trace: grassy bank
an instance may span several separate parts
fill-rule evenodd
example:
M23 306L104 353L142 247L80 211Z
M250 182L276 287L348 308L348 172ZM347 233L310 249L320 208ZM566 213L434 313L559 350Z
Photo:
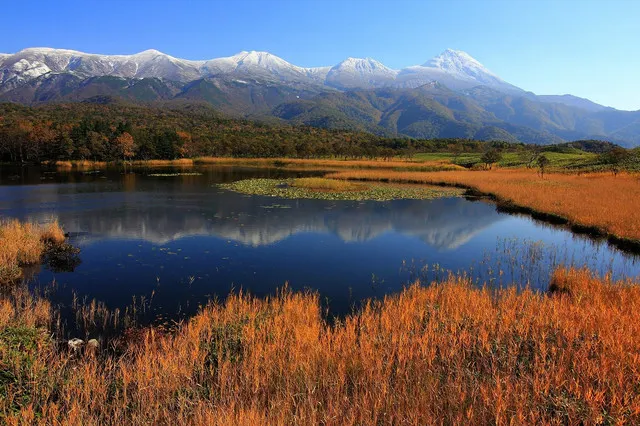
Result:
M462 170L463 167L453 164L449 160L419 161L411 161L395 159L391 160L376 159L370 160L315 159L275 158L237 158L215 157L202 157L193 159L195 164L232 165L259 167L278 167L283 168L312 170L353 169L392 169L426 171Z
M51 320L51 308L46 301L33 298L19 288L0 300L0 418L6 424L444 424L634 424L640 421L640 345L637 313L640 308L640 285L631 283L618 283L597 279L585 270L557 270L552 283L553 292L543 294L526 291L481 289L471 286L465 277L450 277L446 282L426 287L415 285L381 302L372 303L332 326L324 321L317 295L284 292L273 298L257 299L243 295L230 296L224 304L212 304L172 333L150 328L136 334L122 353L112 354L103 347L96 353L86 348L76 352L57 347L46 332Z
M349 160L328 158L324 159L271 158L245 158L223 157L197 157L195 158L182 158L171 160L138 160L125 162L128 166L143 167L156 167L171 166L188 167L196 165L231 165L269 168L273 167L309 170L338 170L346 168L353 169L394 169L427 171L460 170L464 167L454 164L447 158L426 161L422 160L411 161L398 159L388 160L379 159L369 160ZM109 162L84 160L44 162L43 165L54 166L61 170L72 170L103 169L113 166L122 166L122 161Z
M44 225L40 225L32 223L23 223L16 220L0 221L0 285L7 284L19 280L22 275L22 267L40 263L42 257L47 250L64 243L65 239L64 233L57 221Z
M562 174L558 173L546 174L543 179L534 171L519 169L507 170L448 172L429 173L419 172L370 170L354 170L332 173L326 176L328 178L361 181L374 181L447 185L471 188L482 193L493 195L505 206L519 207L560 219L565 219L569 224L624 241L640 241L640 181L638 175L626 174L614 176L609 173L595 173L583 175Z
M454 197L462 195L463 191L455 188L449 188L421 186L406 186L383 184L361 184L322 178L299 178L297 179L249 179L218 185L222 188L246 194L295 199L351 200L356 201L387 201L397 199L432 199L446 197Z
M549 161L548 167L556 169L575 170L589 170L593 171L605 169L606 165L602 164L599 155L575 149L570 152L557 152L547 151L543 154ZM461 153L443 153L419 153L414 156L415 161L435 161L450 162L451 164L462 165L469 167L482 165L483 152ZM527 156L527 152L504 152L496 165L503 168L525 168L531 160Z
M417 153L410 159L399 157L368 159L318 158L309 159L293 158L255 158L233 157L205 157L181 158L170 160L138 160L125 162L128 166L147 167L178 166L185 167L196 165L233 165L255 167L275 167L305 170L375 169L386 169L424 171L453 171L471 169L483 169L487 166L483 161L481 152L457 153L439 152L435 153ZM548 162L547 168L554 171L572 173L580 172L587 173L610 171L610 165L605 164L599 155L578 150L571 152L544 152ZM102 169L112 166L123 165L121 160L113 162L82 160L45 162L46 165L54 165L58 168L71 170ZM504 152L494 166L502 168L524 169L536 166L524 152ZM624 167L629 170L638 170L638 165L634 163Z

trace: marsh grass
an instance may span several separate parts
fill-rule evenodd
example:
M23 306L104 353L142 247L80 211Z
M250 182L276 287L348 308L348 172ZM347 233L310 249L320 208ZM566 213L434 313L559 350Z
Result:
M15 220L0 221L0 285L14 282L22 277L22 267L38 264L41 260L47 249L63 244L65 240L64 232L57 221L42 225L29 222L25 223Z
M202 174L203 173L195 172L185 172L187 173L181 172L177 172L175 173L156 173L148 174L149 177L169 177L190 176L201 176Z
M428 287L415 284L396 295L371 303L332 325L325 321L317 294L284 291L262 300L240 293L229 296L224 303L213 303L171 332L151 327L131 332L126 346L116 353L105 349L96 354L87 351L71 352L59 346L46 333L52 317L50 304L20 289L0 299L0 420L10 424L637 424L640 419L639 324L640 288L637 283L600 279L583 269L557 269L549 293L475 287L464 275L451 276Z
M189 158L179 158L181 159L165 160L143 160L133 161L129 163L135 166L148 166L152 167L159 166L190 166L194 165L194 160Z
M48 165L53 164L57 168L62 170L69 169L87 170L92 169L99 169L107 167L108 163L104 161L78 160L73 160L69 161L64 161L46 162L42 164Z
M277 158L242 158L220 157L198 157L193 160L195 164L241 165L256 167L276 167L281 168L309 170L358 169L375 169L432 171L459 170L465 170L460 166L452 163L447 159L441 159L430 161L418 161L400 160L396 159L389 161L380 159L368 160L313 159Z
M343 171L327 174L326 178L373 182L377 181L437 185L446 185L469 188L484 194L494 196L501 205L516 211L523 210L536 214L544 214L549 218L565 222L594 234L609 235L616 239L640 242L640 177L635 174L621 174L613 177L610 173L594 173L582 175L554 173L545 174L543 179L534 171L505 169L488 171L439 172L435 173L404 171L374 170L357 170Z

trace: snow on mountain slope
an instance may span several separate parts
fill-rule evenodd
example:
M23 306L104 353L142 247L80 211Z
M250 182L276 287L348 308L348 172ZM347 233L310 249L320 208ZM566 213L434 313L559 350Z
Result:
M53 70L45 63L43 54L39 52L31 57L23 53L23 51L13 55L2 56L0 64L0 92L4 92L20 86L42 75L49 73ZM52 66L61 61L65 62L65 58L57 58L52 62Z
M343 89L356 88L373 88L393 85L397 72L387 67L381 63L371 58L348 58L330 69L326 77L326 84L335 87Z
M465 52L451 49L447 49L442 53L423 64L424 67L436 68L445 71L450 74L458 76L462 78L470 78L480 82L491 83L503 81L488 70L479 62Z
M200 61L179 59L155 50L148 50L132 55L102 55L85 53L73 50L46 48L28 48L14 54L0 54L0 94L9 92L33 81L46 79L48 74L68 73L83 79L101 76L113 76L127 78L142 78L151 77L185 83L208 77L229 76L249 84L253 81L272 82L303 88L307 85L336 89L367 89L387 87L394 88L416 88L435 81L455 91L463 91L479 86L484 86L511 95L526 95L523 90L506 82L486 68L478 61L465 52L449 49L421 65L411 66L396 71L371 58L349 58L332 67L303 68L267 52L243 51L232 56ZM550 96L540 101L556 102L596 111L603 107L578 98L563 96Z
M455 90L467 89L479 85L485 85L509 93L521 93L525 91L506 82L483 66L482 64L465 52L451 49L447 49L441 54L421 65L408 67L400 71L397 78L396 86L412 88L418 87L430 81L437 81Z
M109 75L114 76L132 78L157 77L186 82L199 78L200 74L199 68L203 62L178 59L154 50L149 50L133 55L105 55L89 54L72 50L43 48L30 48L2 58L0 65L0 92L4 92L18 85L39 77L50 72L67 72L75 74L81 77L89 77Z
M303 68L292 64L268 52L244 51L232 56L203 61L194 61L179 59L155 50L149 50L131 55L98 55L63 49L41 48L28 48L17 53L0 56L0 92L4 92L50 72L69 72L84 78L107 75L130 78L154 77L183 82L191 81L204 77L225 74L238 74L243 77L249 77L273 79L284 82L323 84L340 89L390 87L417 87L435 80L454 89L461 89L483 84L496 88L517 89L502 80L469 55L464 52L449 49L422 65L409 67L396 71L371 58L349 58L332 67Z
M282 81L294 81L298 82L308 80L309 82L322 83L325 75L324 68L305 68L294 65L274 55L267 52L248 51L244 51L232 56L205 61L201 67L201 73L206 76L211 76L223 74L242 74L251 76L275 78Z

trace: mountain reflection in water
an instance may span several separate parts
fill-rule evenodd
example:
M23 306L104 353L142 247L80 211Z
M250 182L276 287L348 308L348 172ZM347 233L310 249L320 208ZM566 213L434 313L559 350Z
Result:
M260 177L285 178L299 174L279 170L224 167L205 167L187 170L202 175L153 177L148 169L124 174L119 171L89 174L69 173L48 174L41 170L28 170L9 182L0 173L0 216L41 221L57 218L71 236L71 242L81 248L81 263L74 272L54 272L44 267L36 276L35 285L46 285L55 280L57 286L51 297L55 301L66 305L75 295L104 301L109 308L126 307L135 295L154 295L153 315L161 314L171 318L178 310L183 316L195 312L198 305L215 296L223 297L232 289L242 288L260 296L271 293L287 281L292 289L309 288L320 293L333 313L346 313L360 300L397 291L416 274L402 265L433 265L452 270L468 270L470 265L486 262L487 253L498 255L484 267L505 269L501 284L520 278L517 268L536 257L537 279L530 285L544 287L551 267L569 257L574 264L587 264L603 272L612 267L629 275L637 275L638 268L633 259L603 244L597 244L563 230L542 225L528 218L499 213L492 204L458 198L372 202L279 199L271 197L249 196L219 189L216 184L246 178ZM542 257L525 247L524 240L535 241ZM560 246L562 258L547 248ZM500 240L509 240L510 244L497 247ZM169 174L172 170L163 169L159 172Z

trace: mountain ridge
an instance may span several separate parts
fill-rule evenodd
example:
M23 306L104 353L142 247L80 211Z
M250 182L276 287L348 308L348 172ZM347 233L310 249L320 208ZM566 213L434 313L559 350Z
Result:
M243 51L231 56L198 61L179 59L153 49L130 55L98 55L65 49L29 48L13 54L0 55L0 101L34 104L50 102L90 102L100 99L121 99L128 102L147 103L173 101L206 102L222 112L241 117L269 121L278 120L321 127L354 129L389 136L428 138L464 137L492 140L497 139L545 144L580 139L604 139L627 146L640 145L640 111L621 111L572 95L534 95L503 80L466 52L449 49L422 64L395 70L372 58L348 58L331 67L300 67L268 52Z
M0 57L0 93L6 92L7 81L17 78L25 82L50 72L72 72L87 77L91 76L108 75L133 78L158 77L183 82L224 74L245 73L249 70L262 70L276 76L294 78L341 89L348 88L394 87L415 88L432 81L444 79L443 83L452 89L466 88L481 84L507 91L520 92L525 91L502 80L469 54L459 50L449 49L420 65L408 66L396 71L372 58L348 58L333 66L313 67L299 67L269 52L243 51L231 56L202 60L190 60L177 58L154 49L150 49L130 55L104 55L82 52L74 50L38 47L24 49L18 52ZM363 75L369 75L368 85L344 85L336 74L343 68L347 74L353 69L340 66L353 61L359 69L361 80ZM368 70L361 67L357 64L369 64ZM341 79L349 80L351 76L347 75ZM331 73L332 79L325 79Z

